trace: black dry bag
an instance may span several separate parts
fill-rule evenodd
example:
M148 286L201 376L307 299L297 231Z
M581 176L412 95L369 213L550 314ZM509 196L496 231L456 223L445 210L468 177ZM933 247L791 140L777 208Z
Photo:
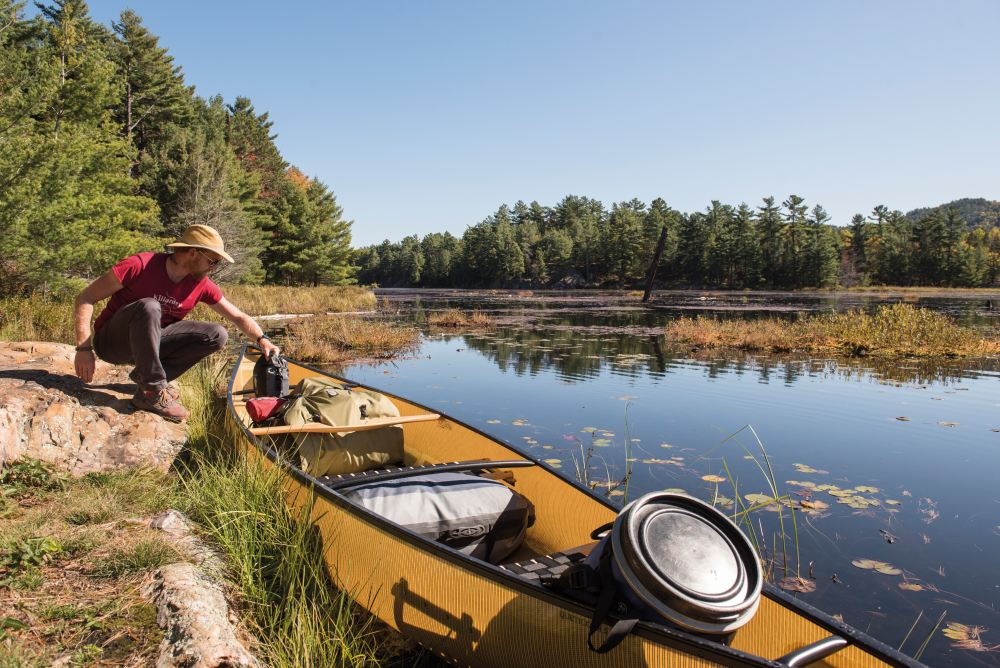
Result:
M257 397L283 397L289 394L289 376L287 362L279 354L273 354L269 357L261 355L254 365L254 390Z

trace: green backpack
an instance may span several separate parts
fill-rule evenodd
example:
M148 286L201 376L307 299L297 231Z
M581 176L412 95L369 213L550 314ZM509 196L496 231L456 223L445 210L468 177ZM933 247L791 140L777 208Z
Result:
M315 477L352 473L403 463L403 429L397 425L377 429L353 432L327 433L302 433L289 435L284 445L298 454L302 470ZM364 424L368 419L398 417L401 413L387 397L374 391L346 387L334 379L315 377L303 379L294 389L283 413L284 424L296 426L318 423L339 426Z

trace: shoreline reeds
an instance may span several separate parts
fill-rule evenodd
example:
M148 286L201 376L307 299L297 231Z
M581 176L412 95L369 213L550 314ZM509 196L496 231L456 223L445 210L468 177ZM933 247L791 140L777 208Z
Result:
M666 332L668 339L699 349L704 348L727 348L747 351L836 353L852 356L979 357L1000 354L1000 339L985 336L976 330L958 325L945 315L907 304L880 306L874 313L854 312L807 315L796 320L768 319L750 320L734 319L724 320L701 316L693 318L683 316L667 325Z
M456 329L475 329L490 328L495 326L495 321L493 317L480 311L474 311L470 313L463 312L457 309L448 309L448 310L430 313L427 317L427 323L430 327Z
M346 316L325 316L299 320L288 323L283 341L283 352L290 357L306 362L339 363L360 358L387 359L415 350L419 342L420 332L412 327L401 326L380 320Z

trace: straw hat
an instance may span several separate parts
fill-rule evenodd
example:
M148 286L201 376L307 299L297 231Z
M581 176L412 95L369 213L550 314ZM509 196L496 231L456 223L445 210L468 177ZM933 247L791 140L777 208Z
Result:
M225 252L222 238L214 228L206 225L194 224L185 229L178 239L174 242L166 245L167 248L200 248L212 251L231 263L235 260Z

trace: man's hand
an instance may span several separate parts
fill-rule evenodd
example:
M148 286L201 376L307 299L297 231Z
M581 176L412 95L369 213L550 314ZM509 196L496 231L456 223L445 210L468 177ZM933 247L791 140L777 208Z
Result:
M260 340L260 346L265 357L269 359L274 355L280 355L280 348L272 343L270 339L264 338Z
M94 351L77 351L74 360L76 375L85 383L90 383L94 376L96 364L96 357Z

